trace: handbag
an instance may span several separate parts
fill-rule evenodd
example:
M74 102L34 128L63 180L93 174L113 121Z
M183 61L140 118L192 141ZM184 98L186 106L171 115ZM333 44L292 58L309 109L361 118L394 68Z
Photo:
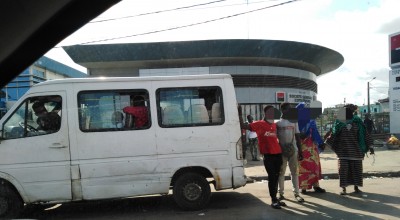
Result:
M294 150L295 152L293 145L293 143L289 143L281 145L281 148L283 156L288 157L288 158L293 156L294 154Z

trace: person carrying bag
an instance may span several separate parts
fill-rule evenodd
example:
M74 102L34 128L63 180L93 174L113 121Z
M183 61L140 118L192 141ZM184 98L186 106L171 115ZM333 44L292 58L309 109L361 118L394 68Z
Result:
M280 196L279 199L281 200L285 199L284 194L284 182L286 169L288 164L290 171L293 190L295 199L299 202L304 202L304 200L299 194L299 178L298 174L299 160L303 159L301 148L300 133L298 123L292 122L288 120L289 118L288 114L290 110L290 103L285 102L281 104L281 113L282 111L281 119L277 122L278 132L278 137L282 152L282 164L280 172L279 181L279 189L278 191ZM296 143L297 149L295 146Z

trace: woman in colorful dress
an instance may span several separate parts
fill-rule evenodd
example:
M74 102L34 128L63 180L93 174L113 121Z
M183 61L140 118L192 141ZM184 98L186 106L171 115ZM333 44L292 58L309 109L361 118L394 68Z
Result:
M299 187L304 195L308 190L313 188L315 192L323 193L326 192L325 189L321 188L318 180L322 178L321 171L321 166L320 162L319 153L323 151L325 144L318 131L315 120L310 119L310 109L306 108L305 103L301 103L296 106L298 113L298 124L301 136L301 140L303 159L302 161L299 161Z

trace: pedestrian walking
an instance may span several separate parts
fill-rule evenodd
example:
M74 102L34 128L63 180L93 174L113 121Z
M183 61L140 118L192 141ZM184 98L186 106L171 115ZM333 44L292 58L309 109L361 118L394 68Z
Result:
M371 117L370 113L366 113L368 114L365 114L364 124L366 127L367 132L370 134L372 134L373 130L376 134L376 130L373 120L372 121Z
M258 156L258 152L259 152L258 148L258 144L257 133L253 131L247 130L247 132L246 133L248 146L252 157L252 161L259 161ZM247 115L247 124L251 124L254 121L252 116L251 115Z

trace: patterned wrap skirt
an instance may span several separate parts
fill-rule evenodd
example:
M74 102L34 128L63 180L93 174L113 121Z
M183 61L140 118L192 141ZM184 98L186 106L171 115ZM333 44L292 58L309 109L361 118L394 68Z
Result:
M312 140L311 136L308 137L302 140L302 148L303 160L299 162L299 189L310 189L314 186L318 186L318 181L322 178L320 161L318 149L316 144Z

